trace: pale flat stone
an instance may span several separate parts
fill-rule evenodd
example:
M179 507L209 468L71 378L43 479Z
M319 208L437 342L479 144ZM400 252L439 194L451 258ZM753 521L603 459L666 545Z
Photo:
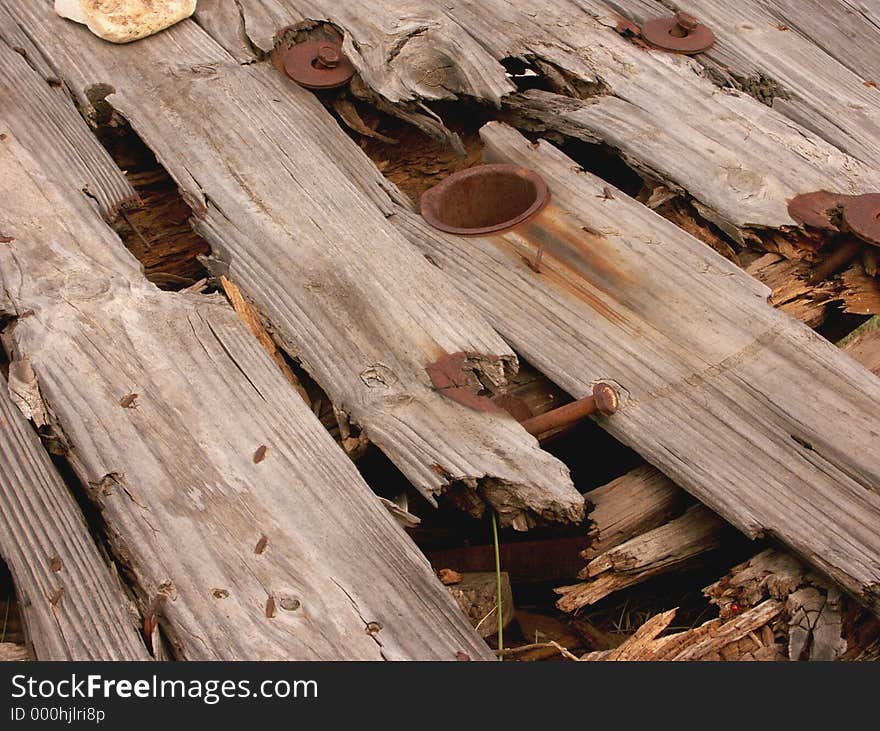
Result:
M156 33L192 15L196 8L197 0L55 0L55 11L61 16L80 23L86 24L91 31L101 38L116 43L127 43Z

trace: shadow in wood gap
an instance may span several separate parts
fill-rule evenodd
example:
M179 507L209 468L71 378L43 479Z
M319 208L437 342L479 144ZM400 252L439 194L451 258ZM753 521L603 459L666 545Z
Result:
M161 289L176 291L192 287L210 276L198 257L210 255L210 247L191 227L189 221L193 213L180 194L176 184L152 152L126 122L114 114L109 122L97 130L98 137L138 193L140 204L124 208L112 225L131 253L142 263L147 279Z

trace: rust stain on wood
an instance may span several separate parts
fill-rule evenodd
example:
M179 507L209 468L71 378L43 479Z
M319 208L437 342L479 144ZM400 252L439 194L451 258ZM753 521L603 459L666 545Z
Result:
M138 393L130 393L122 398L119 403L124 408L135 408L138 397Z
M253 454L253 463L258 464L264 460L266 456L269 448L265 445L261 445Z
M477 358L488 358L497 360L497 356L488 356L464 352L458 352L451 354L446 354L427 366L426 370L435 388L450 399L475 410L485 412L498 412L499 409L490 398L479 393L481 386L472 369L468 367L468 361Z
M265 610L266 617L270 619L274 618L276 615L276 605L275 600L273 596L269 596L266 601Z
M62 568L62 562L59 556L57 554L51 558L49 566L51 572L55 573L59 572Z
M63 597L65 588L61 587L53 593L49 599L51 606L56 607L60 603Z

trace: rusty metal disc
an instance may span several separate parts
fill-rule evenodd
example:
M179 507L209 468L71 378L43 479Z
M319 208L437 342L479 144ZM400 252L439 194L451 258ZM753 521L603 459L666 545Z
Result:
M707 50L715 43L715 36L712 30L689 16L681 13L679 16L655 19L647 22L641 29L641 37L654 48L687 55L697 54Z
M508 164L484 164L455 173L424 193L421 198L421 213L428 223L439 230L466 236L481 236L508 230L524 222L538 213L549 202L550 192L544 180L531 169Z
M843 207L843 217L848 227L859 239L876 246L880 246L880 194L868 194L848 198Z
M853 197L851 196L824 191L817 191L799 195L790 200L788 204L789 215L797 222L817 229L832 231L839 231L838 227L832 220L832 216L835 210Z
M343 51L339 44L328 41L306 41L292 46L284 52L281 62L285 73L296 82L306 88L319 90L340 87L347 83L355 73L355 68Z

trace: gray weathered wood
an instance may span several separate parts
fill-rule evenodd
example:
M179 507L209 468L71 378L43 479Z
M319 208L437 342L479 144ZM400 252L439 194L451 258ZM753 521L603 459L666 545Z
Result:
M689 0L687 10L714 29L717 40L715 46L699 57L699 62L720 79L733 77L742 86L765 98L773 108L866 164L876 167L880 161L880 89L866 84L870 82L880 83L875 77L880 63L880 28L876 23L877 10L868 4L841 0L749 0L732 3L721 0ZM658 0L615 0L614 4L640 23L645 18L669 14L668 9ZM578 0L582 5L600 14L612 4L596 0ZM876 22L867 20L871 13Z
M5 332L18 392L41 401L40 411L68 444L68 458L104 519L107 542L130 578L154 648L160 644L157 625L175 657L193 659L454 659L459 650L476 659L492 657L423 558L244 324L219 296L162 293L144 279L138 264L65 174L55 169L68 158L71 135L45 136L31 149L21 123L51 131L40 116L25 118L26 99L16 93L4 99L0 122L5 136L0 143L0 228L10 240L0 245L0 291L15 321ZM72 105L57 123L83 124Z
M0 552L12 573L30 641L39 660L147 660L149 656L138 631L140 622L131 601L125 595L117 577L99 553L79 508L48 456L38 437L9 398L6 380L0 375Z
M481 239L451 237L428 228L421 219L401 211L395 220L423 250L477 302L499 330L523 356L577 398L587 395L597 380L618 382L622 397L622 410L598 423L749 536L774 535L827 573L876 611L880 581L880 468L875 456L880 430L880 380L809 329L767 305L768 290L711 249L619 191L607 198L606 182L581 170L547 142L533 145L510 128L493 122L482 129L487 160L513 162L539 171L552 189L554 203L540 216L556 233L546 238L540 275L526 265L536 252L536 242L514 232Z
M475 411L450 400L434 389L425 368L447 353L472 352L471 366L490 387L502 387L516 357L467 300L412 249L386 218L403 198L341 129L314 96L283 77L268 64L239 65L191 19L130 46L109 45L51 12L50 4L4 0L84 103L95 84L110 84L116 91L107 98L156 152L196 211L195 225L213 247L220 269L255 303L286 350L297 358L334 401L340 417L360 427L430 500L452 483L466 486L495 508L503 522L524 529L538 520L576 522L583 518L583 503L563 464L548 454L508 414Z

